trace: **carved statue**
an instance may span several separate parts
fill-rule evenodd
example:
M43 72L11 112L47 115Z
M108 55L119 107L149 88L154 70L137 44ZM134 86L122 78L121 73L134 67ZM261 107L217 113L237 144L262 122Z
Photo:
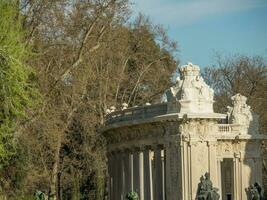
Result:
M248 188L248 192L249 200L263 200L262 191L262 189L260 185L256 182L255 181L254 185L252 185Z
M167 102L171 102L176 101L179 99L178 94L181 89L182 83L182 82L178 76L176 79L176 84L168 89L165 94L167 99Z
M254 114L251 110L250 105L249 107L246 103L247 99L246 97L241 95L242 94L237 94L231 98L233 103L233 107L228 106L227 108L228 110L227 114L228 116L229 123L236 124L240 124L246 132L247 131L255 133L258 133L258 126L259 128L258 121L258 116Z
M178 112L185 113L213 113L213 101L214 91L207 85L203 79L200 74L200 70L199 66L189 63L179 68L180 76L176 80L176 84L166 91L165 95L168 103L169 101L169 105L175 104L176 101L178 106Z
M202 176L201 175L200 182L198 185L197 198L197 200L219 200L220 196L218 193L218 189L212 186L212 181L210 179L210 175L207 171L207 173L205 173L205 178Z

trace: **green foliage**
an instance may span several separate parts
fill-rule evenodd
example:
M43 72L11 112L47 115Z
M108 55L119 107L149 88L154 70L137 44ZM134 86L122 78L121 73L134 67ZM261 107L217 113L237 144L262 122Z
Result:
M126 199L129 200L139 200L139 198L137 192L134 192L133 191L129 192L126 196Z
M36 191L34 197L35 195L35 200L45 200L45 194L41 191L37 190L39 191Z
M37 92L31 84L30 82L30 78L33 74L30 68L25 63L29 56L30 49L27 46L23 41L24 37L24 33L22 28L20 16L17 7L16 1L0 1L0 169L4 166L11 156L15 154L15 146L14 133L20 120L26 116L26 110L34 104L34 100L37 96Z

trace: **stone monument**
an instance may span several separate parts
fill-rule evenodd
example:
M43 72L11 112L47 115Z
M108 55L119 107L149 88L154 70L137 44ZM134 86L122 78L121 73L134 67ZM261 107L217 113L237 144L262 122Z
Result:
M141 200L193 200L207 198L227 200L247 200L249 196L248 189L256 182L262 186L262 145L267 137L258 131L258 119L246 103L246 97L239 94L232 97L233 105L228 110L228 114L214 113L213 108L214 98L214 92L205 82L200 74L200 68L196 65L189 63L180 68L180 77L176 79L176 84L166 91L166 102L158 104L147 104L143 106L127 108L117 110L113 108L108 111L102 132L107 141L108 173L108 188L110 200L123 200L129 192L136 192ZM206 172L206 177L199 180ZM222 121L228 122L224 124L218 123Z
M205 173L205 179L202 175L200 181L200 182L198 186L197 195L197 200L219 200L220 196L218 193L218 188L214 188L212 182L211 182L209 172Z

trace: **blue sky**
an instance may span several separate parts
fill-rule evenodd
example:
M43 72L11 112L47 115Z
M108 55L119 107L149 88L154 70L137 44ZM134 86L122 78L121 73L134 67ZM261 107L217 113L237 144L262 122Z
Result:
M259 55L267 59L267 0L132 0L133 4L133 9L135 13L141 12L150 17L153 23L157 24L161 24L167 29L169 37L178 42L179 51L178 57L183 65L189 61L204 67L213 64L215 53L221 53L226 56L233 54L242 54L250 56Z

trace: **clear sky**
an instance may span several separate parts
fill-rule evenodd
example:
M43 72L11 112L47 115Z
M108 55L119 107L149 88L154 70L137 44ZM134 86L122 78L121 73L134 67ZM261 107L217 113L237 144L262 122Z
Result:
M161 24L167 29L169 37L178 42L179 51L178 56L183 65L189 61L202 67L210 65L213 63L215 53L222 53L223 55L242 54L250 56L259 55L267 59L267 0L132 0L133 4L133 9L136 13L141 12L150 17L153 23L157 24Z

